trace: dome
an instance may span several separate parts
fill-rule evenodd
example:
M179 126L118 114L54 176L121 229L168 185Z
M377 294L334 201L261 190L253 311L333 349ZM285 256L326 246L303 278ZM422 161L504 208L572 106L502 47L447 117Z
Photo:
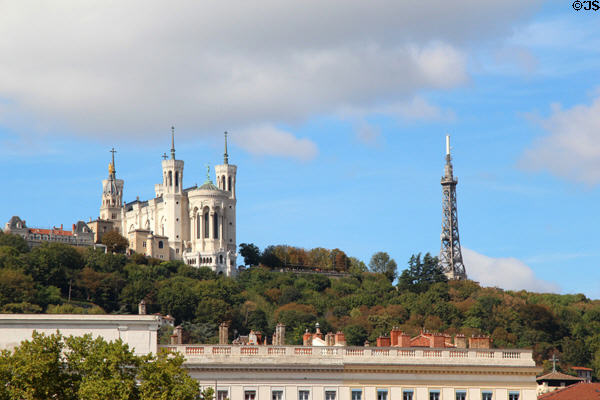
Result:
M206 182L197 189L200 190L204 190L217 191L221 191L220 189L211 182L209 181Z

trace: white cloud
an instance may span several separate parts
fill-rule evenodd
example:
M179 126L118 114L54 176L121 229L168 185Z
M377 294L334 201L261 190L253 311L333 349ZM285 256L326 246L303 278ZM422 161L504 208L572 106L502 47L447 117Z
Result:
M600 183L600 97L596 97L590 105L577 105L567 109L562 109L560 105L556 104L552 106L552 114L547 118L540 121L541 126L547 131L549 135L540 138L533 143L532 147L525 152L520 162L521 167L534 170L546 170L560 177L592 185Z
M281 130L269 125L262 125L244 129L240 134L232 137L235 143L249 152L256 155L266 155L290 157L305 161L312 159L317 155L318 151L316 144L307 138L302 139L296 138L293 134Z
M24 119L36 130L68 132L97 137L152 136L166 132L171 124L177 125L179 134L191 136L227 129L233 132L248 126L288 123L308 118L312 115L332 113L344 107L371 107L375 104L391 104L411 98L421 90L444 90L462 84L467 78L465 55L468 43L509 34L512 26L533 11L539 1L491 0L474 5L471 0L410 2L390 0L327 2L312 0L293 2L259 0L251 2L181 1L174 3L159 1L56 1L49 3L25 1L0 3L0 96L8 107L1 123L11 126Z
M463 257L467 270L467 274L470 279L477 281L483 286L494 286L511 290L527 290L541 292L558 292L561 288L556 284L536 277L534 272L530 267L520 260L513 258L492 258L466 248L462 248Z

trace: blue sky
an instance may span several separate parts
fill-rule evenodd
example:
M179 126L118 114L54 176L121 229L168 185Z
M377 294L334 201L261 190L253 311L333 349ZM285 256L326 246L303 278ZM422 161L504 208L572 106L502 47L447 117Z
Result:
M472 2L422 1L416 5L397 1L297 2L262 1L246 4L181 2L167 7L157 2L132 2L111 7L103 2L59 2L47 7L25 2L0 5L0 130L0 166L4 183L0 221L19 214L30 226L47 227L98 217L102 179L106 176L111 146L117 149L117 175L125 181L125 200L150 198L160 177L160 155L169 149L170 126L175 124L177 156L186 161L184 183L190 186L205 181L205 166L222 162L222 131L230 131L230 161L238 166L238 243L252 242L263 248L270 244L338 248L366 262L375 251L388 251L402 269L413 252L438 253L441 218L441 178L444 162L444 134L451 135L458 196L460 231L467 273L484 285L588 295L600 299L599 251L596 239L600 168L600 12L574 11L569 1L541 2L504 1Z

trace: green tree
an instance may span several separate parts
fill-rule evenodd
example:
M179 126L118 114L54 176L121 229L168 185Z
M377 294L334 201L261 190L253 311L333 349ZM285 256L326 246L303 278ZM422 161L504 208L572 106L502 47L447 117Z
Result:
M240 251L240 255L244 258L244 264L247 266L257 266L260 262L260 252L259 248L255 245L251 243L250 244L244 243L239 244Z
M109 252L114 253L124 253L129 245L128 240L116 231L113 230L106 233L102 236L102 244L106 245Z
M29 252L29 247L26 240L22 238L22 237L18 235L2 233L0 236L0 246L9 246L14 248L20 253L24 253Z
M428 252L421 261L421 253L417 255L412 255L409 261L409 268L403 271L398 280L398 288L403 291L410 291L416 293L426 292L433 283L440 282L447 282L447 278L444 274L439 264L437 257L432 257Z
M392 282L394 281L397 275L397 265L395 261L391 259L388 253L384 252L376 252L371 258L369 263L369 267L372 272L378 273L382 273Z
M148 355L142 358L139 370L138 378L141 382L139 388L140 400L168 400L172 399L183 400L196 400L200 394L199 388L197 382L192 378L188 374L182 367L184 359L182 355L178 354L174 356L161 352L158 356Z

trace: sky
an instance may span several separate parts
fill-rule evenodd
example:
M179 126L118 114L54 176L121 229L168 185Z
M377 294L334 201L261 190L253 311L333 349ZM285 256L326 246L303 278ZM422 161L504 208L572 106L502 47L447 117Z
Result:
M473 0L408 2L395 0L295 1L70 1L38 1L0 2L0 176L4 187L0 202L0 222L18 214L31 227L71 226L75 221L97 218L111 148L115 147L117 176L125 181L125 201L152 198L161 176L160 156L170 148L170 127L175 125L177 158L185 160L184 187L204 183L206 166L223 163L223 132L228 130L230 163L238 165L237 241L263 247L274 244L341 249L367 263L374 252L387 251L403 270L412 253L439 253L442 212L441 176L444 168L445 134L450 134L457 187L459 228L467 276L486 286L560 293L583 293L594 300L600 298L600 251L597 243L600 155L600 11L574 10L570 1Z

